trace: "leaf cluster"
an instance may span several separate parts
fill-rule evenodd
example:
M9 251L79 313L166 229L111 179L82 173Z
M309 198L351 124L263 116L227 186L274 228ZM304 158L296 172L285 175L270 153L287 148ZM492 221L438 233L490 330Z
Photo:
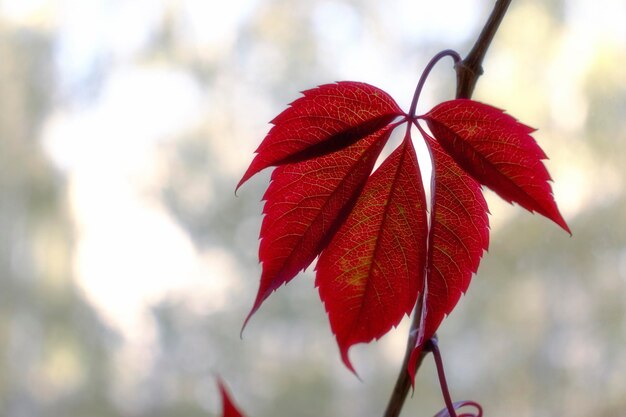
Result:
M317 258L316 283L345 366L355 372L347 353L352 345L380 338L412 311L421 298L421 319L409 371L413 376L418 354L466 291L489 241L488 208L480 186L489 187L505 200L547 217L569 232L553 198L549 175L542 161L547 157L531 136L533 130L499 109L466 98L442 102L424 115L414 115L415 102L407 113L384 91L368 84L356 82L338 82L308 90L272 121L274 125L257 150L256 155L237 188L262 169L275 166L265 199L259 256L263 266L259 289L246 323L273 291L291 280ZM419 131L429 151L432 165L431 199L428 203L412 136L412 125ZM402 126L406 127L405 137L375 171L375 165L393 130Z

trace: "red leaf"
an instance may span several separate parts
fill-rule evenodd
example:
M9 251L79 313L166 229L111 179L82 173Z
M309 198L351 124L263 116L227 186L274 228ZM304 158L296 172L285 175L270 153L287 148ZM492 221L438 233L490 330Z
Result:
M264 208L265 217L261 229L261 240L259 258L264 263L259 290L255 301L246 321L252 316L268 296L281 285L291 280L299 272L309 266L327 243L340 222L344 219L361 191L379 155L391 132L391 128L385 128L339 151L314 159L277 167L273 173L271 183L264 197L266 201Z
M461 167L481 183L492 189L508 202L515 202L530 211L535 211L552 220L571 234L555 203L549 181L550 177L542 161L547 157L530 135L533 129L520 123L499 109L472 100L458 99L439 104L422 118L426 120L430 129L443 148L450 154Z
M384 127L403 113L396 103L386 92L365 83L349 82L341 82L334 84L327 84L303 92L304 96L295 101L272 121L274 125L257 150L255 158L239 183L237 189L252 176L266 167L301 161L329 153L342 148Z
M428 243L429 249L427 271L424 289L420 329L416 347L408 370L413 376L415 369L415 361L423 343L432 337L446 315L450 313L457 303L461 295L466 292L472 276L477 270L483 251L487 249L489 240L488 209L479 184L460 168L435 140L425 137L431 150L434 168L432 222Z
M229 394L221 378L218 378L217 382L222 400L223 408L222 417L244 417L243 413L236 407Z
M415 303L418 292L422 286L426 251L427 226L425 197L416 155L409 135L369 179L355 207L330 244L322 253L318 262L316 283L328 314L332 330L336 336L344 364L354 372L348 357L348 350L354 344L379 338L400 321L404 314L409 314Z

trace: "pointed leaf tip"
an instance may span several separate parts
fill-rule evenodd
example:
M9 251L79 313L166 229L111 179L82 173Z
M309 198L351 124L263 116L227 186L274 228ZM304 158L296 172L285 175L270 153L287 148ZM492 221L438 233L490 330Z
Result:
M359 376L351 362L349 356L349 351L351 347L352 346L341 346L340 344L339 349L340 347L340 353L342 361L349 371L353 373L357 378L358 379L362 381L361 377Z

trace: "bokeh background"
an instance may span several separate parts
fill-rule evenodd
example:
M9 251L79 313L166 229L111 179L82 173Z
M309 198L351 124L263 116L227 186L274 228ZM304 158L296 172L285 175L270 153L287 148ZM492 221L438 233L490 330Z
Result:
M403 356L408 321L378 342L351 349L362 382L343 367L309 271L273 295L254 317L240 340L239 331L256 292L260 271L256 255L262 193L270 174L265 172L247 183L235 198L234 187L269 127L268 122L304 89L336 80L365 81L387 90L407 109L420 72L432 55L448 47L466 55L493 4L491 0L306 0L1 0L0 5L0 415L10 417L166 417L217 416L220 407L214 378L221 375L249 417L381 416ZM626 3L621 0L515 0L488 54L474 98L505 109L539 131L534 135L548 154L556 199L573 232L573 238L545 219L499 201L488 191L493 240L469 291L438 333L454 399L480 400L489 416L626 416L626 40ZM408 401L402 416L429 416L443 407L433 364L427 359L418 376L414 397ZM434 71L420 102L421 112L454 94L454 73L446 60Z

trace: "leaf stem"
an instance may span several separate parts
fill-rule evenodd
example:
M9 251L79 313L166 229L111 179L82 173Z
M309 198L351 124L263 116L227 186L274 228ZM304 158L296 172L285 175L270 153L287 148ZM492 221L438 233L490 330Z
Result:
M427 341L424 349L431 351L434 357L438 375L444 401L450 417L457 417L446 380L444 367L440 351L439 351L437 338L436 336Z
M439 61L449 55L454 60L455 66L461 61L461 57L456 51L449 49L437 53L430 61L425 68L421 75L417 85L415 91L409 112L408 116L407 116L409 120L413 120L415 117L417 103L422 90L426 80L431 71L438 62Z
M455 68L457 75L457 85L456 98L471 98L478 79L482 72L482 62L499 26L512 0L497 0L489 17L469 54L462 60L455 62ZM415 308L414 317L410 328L406 352L393 390L383 417L398 417L405 403L406 397L413 382L408 372L408 364L417 338L421 316L421 294ZM416 89L407 119L410 120L414 119L419 96L427 75L438 60L449 54L433 58L431 68L427 67L424 72ZM416 374L422 362L427 352L422 350L416 364ZM447 51L442 51L439 55Z

